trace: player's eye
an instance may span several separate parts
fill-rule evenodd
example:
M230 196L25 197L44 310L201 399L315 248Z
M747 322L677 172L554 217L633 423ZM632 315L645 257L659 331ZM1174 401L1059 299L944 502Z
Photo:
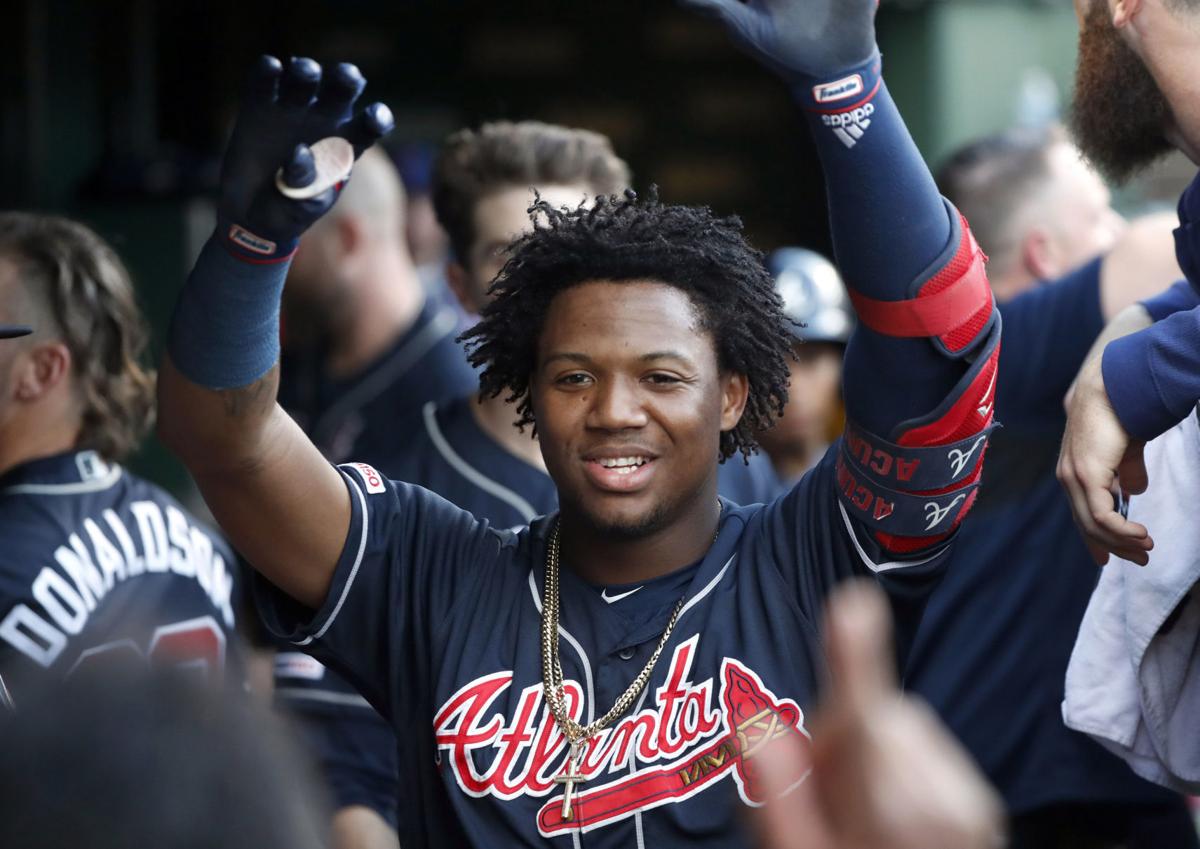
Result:
M653 385L662 386L668 386L678 384L684 382L681 378L673 374L655 372L647 376L646 380Z
M560 376L556 381L557 384L568 386L585 386L590 384L591 376L584 372L573 372Z

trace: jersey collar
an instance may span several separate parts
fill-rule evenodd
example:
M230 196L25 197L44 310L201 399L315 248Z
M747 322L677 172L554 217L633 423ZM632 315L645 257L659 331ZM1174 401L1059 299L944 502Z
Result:
M671 605L667 605L660 616L631 629L620 613L601 600L593 587L564 568L560 574L561 594L561 628L592 626L595 630L591 637L605 654L640 644L659 635L671 611ZM696 569L685 595L686 600L676 624L680 633L689 633L683 624L697 605L735 570L736 555L748 516L756 509L743 508L722 498L722 512L718 537ZM540 611L540 600L544 591L544 567L548 534L556 513L536 520L531 527L533 558L533 585Z
M94 450L68 452L32 460L15 467L0 477L0 493L15 494L65 495L99 491L110 488L120 479L123 470L119 465L106 462Z

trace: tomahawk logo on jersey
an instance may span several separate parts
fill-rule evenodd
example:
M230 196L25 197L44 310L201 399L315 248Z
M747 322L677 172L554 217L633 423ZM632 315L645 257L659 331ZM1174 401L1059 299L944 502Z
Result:
M0 478L0 645L0 669L18 707L23 690L37 680L65 676L84 664L99 663L115 656L184 665L220 682L228 665L241 665L235 658L235 584L232 553L219 537L200 526L165 492L86 450L44 458L18 466Z

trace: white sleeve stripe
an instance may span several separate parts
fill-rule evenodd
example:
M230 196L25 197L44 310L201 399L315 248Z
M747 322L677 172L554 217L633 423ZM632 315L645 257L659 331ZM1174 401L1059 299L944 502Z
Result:
M483 474L469 464L456 452L443 435L436 419L436 403L428 402L423 409L423 417L426 429L435 447L449 465L475 486L512 506L527 524L539 514L530 503L515 492Z
M838 505L848 536L860 558L870 571L876 574L900 568L916 567L930 562L940 556L945 551L945 545L926 557L918 560L890 561L876 564L867 554L862 547L849 517L839 498Z
M355 560L337 603L325 622L318 631L301 641L295 642L296 645L307 645L315 639L321 638L333 624L343 606L356 578L364 556L368 536L369 516L365 497L357 481L344 470L339 468L339 472L352 484L353 491L358 500L361 509L362 525L359 545Z

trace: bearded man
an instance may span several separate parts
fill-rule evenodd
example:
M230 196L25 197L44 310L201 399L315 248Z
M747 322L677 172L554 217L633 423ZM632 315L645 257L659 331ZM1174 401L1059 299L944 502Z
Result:
M1142 446L1186 418L1200 398L1200 311L1185 308L1145 330L1118 339L1083 367L1073 396L1058 469L1059 478L1067 490L1075 518L1097 563L1106 563L1111 553L1144 566L1154 545L1147 526L1124 518L1113 499L1112 491L1141 492L1148 486ZM1078 146L1101 171L1114 180L1122 181L1174 148L1200 164L1200 104L1195 95L1195 78L1200 65L1200 4L1196 0L1075 0L1081 28L1074 125ZM1179 264L1193 289L1200 287L1200 230L1191 223L1200 218L1200 181L1194 181L1180 200L1176 248Z

